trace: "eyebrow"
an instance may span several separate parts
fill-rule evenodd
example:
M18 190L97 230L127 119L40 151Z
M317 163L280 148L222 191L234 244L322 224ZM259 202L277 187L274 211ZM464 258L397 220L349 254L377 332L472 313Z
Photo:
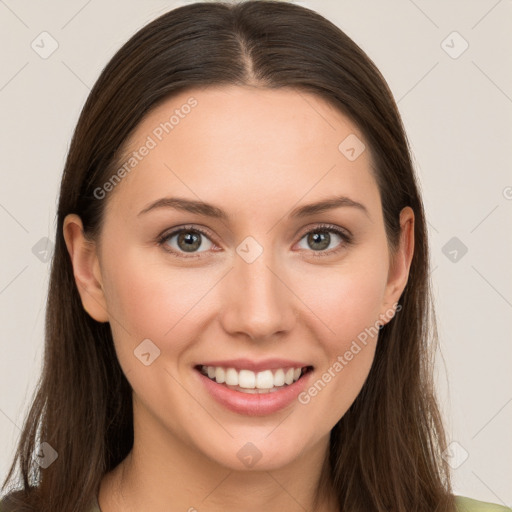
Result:
M218 219L227 220L228 216L226 212L215 206L205 202L182 198L166 197L157 200L151 203L137 214L139 216L154 210L164 208L171 208ZM370 218L369 212L364 205L345 196L336 196L331 198L298 207L291 211L288 216L294 218L301 218L324 212L333 209L341 207L353 207L361 211Z

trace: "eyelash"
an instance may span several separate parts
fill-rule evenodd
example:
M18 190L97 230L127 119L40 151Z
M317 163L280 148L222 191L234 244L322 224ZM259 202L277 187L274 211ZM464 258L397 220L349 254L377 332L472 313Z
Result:
M352 235L346 231L334 225L326 224L320 224L311 229L303 233L299 240L300 241L307 235L311 233L322 232L333 232L342 238L342 242L336 249L332 249L328 251L308 251L313 253L314 258L330 256L336 254L353 243ZM164 233L158 237L157 243L161 247L168 253L173 256L181 259L198 258L202 257L201 253L191 254L187 256L184 256L185 253L178 253L173 249L169 249L166 243L170 238L183 232L194 232L199 233L211 240L211 235L206 231L200 228L192 226L185 226L168 233Z

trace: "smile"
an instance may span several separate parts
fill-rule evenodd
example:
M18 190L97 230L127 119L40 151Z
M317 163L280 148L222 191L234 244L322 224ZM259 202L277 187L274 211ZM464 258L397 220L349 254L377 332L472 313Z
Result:
M212 366L201 365L200 368L201 373L218 384L223 384L227 387L234 390L250 394L274 392L285 386L291 385L298 380L302 375L308 371L310 367L294 368L295 367L272 369L268 369L257 372L247 369L238 370L232 367Z
M268 360L257 363L247 359L205 362L194 367L195 372L207 396L223 407L238 414L253 416L261 416L275 413L297 402L297 396L306 388L314 373L314 367L301 362L287 361L282 359Z

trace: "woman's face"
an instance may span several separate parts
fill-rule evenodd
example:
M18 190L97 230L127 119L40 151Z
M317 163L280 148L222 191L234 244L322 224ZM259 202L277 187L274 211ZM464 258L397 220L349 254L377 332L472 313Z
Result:
M102 231L88 274L83 271L79 288L85 308L96 320L110 322L119 362L133 389L135 432L157 451L168 441L232 469L280 467L326 449L330 431L355 400L369 372L377 343L376 326L388 322L406 283L412 251L413 214L407 207L401 217L405 238L394 264L390 261L378 188L371 172L371 155L358 128L345 116L314 95L289 89L270 90L232 86L189 90L162 103L143 120L130 139L129 150L138 152L120 163L126 166L95 194L107 204ZM210 377L241 384L245 391L232 389L201 374L201 366L210 366ZM307 205L346 197L333 207L303 209ZM293 385L283 385L283 380L298 376L290 368L310 369Z

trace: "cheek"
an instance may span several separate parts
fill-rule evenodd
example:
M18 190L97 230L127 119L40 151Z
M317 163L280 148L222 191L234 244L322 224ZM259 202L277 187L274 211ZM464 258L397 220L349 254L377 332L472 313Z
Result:
M109 312L114 320L111 322L114 338L124 348L133 350L142 340L147 338L153 341L161 351L179 353L188 344L188 340L194 335L192 326L198 323L193 321L201 311L200 302L204 295L214 287L219 278L215 272L206 268L190 268L180 267L162 262L162 256L148 257L145 250L132 249L125 252L122 259L110 259L111 264L106 266L105 290Z
M298 294L310 309L317 324L324 326L323 330L316 332L325 342L331 346L331 350L338 350L353 339L366 328L373 326L378 319L382 306L387 278L387 261L379 261L370 257L364 259L363 254L359 254L353 258L348 258L343 264L336 267L327 268L302 274L298 286Z
M340 272L337 276L320 282L326 283L313 313L322 320L322 326L318 320L317 338L321 341L323 358L315 379L299 398L308 414L318 418L325 430L331 429L347 411L357 398L372 366L378 335L378 330L375 324L379 317L383 294L385 273L383 278L382 268L374 267L365 271L360 271L354 268L348 273ZM330 329L325 329L324 322Z
M329 429L342 417L357 397L367 377L374 359L378 330L375 324L381 311L388 271L388 264L386 258L378 257L384 253L379 247L372 247L346 258L341 266L324 269L301 278L301 296L306 304L313 304L312 310L314 314L312 321L316 327L316 338L321 342L323 357L316 379L306 391L301 402L311 414L317 414Z

